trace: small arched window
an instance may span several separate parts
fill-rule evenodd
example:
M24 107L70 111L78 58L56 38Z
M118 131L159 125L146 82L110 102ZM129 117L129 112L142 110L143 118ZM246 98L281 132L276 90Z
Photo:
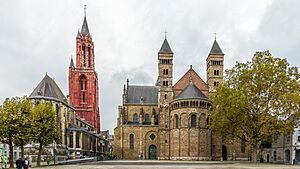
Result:
M179 120L178 115L175 115L175 128L179 128Z
M134 135L132 134L131 133L129 137L130 141L130 145L129 145L131 150L134 150Z
M133 122L139 122L139 118L137 113L135 113L133 117Z
M197 122L197 118L195 114L194 113L191 117L191 127L196 127Z
M86 65L86 49L84 44L82 44L82 66L85 67Z
M87 81L85 77L86 76L81 76L80 79L80 94L81 102L84 103L86 102L86 93L87 85Z
M87 53L88 51L88 67L91 67L91 48L89 44L88 49Z
M151 115L147 114L145 116L145 121L146 123L150 123L151 121L150 116Z

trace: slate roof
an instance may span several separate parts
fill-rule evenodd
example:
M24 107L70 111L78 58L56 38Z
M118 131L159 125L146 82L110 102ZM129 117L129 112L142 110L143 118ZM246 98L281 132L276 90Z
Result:
M88 26L86 16L84 18L83 24L81 30L81 35L90 35Z
M159 53L169 53L173 54L173 53L168 42L166 38L165 39L160 49Z
M191 83L175 98L178 99L185 99L194 98L205 99L209 99L192 83Z
M224 55L221 49L216 40L214 40L214 42L209 54L219 54Z
M128 86L128 91L127 102L125 103L129 103L140 104L142 103L147 104L158 104L158 88L154 86Z
M33 91L30 95L29 98L51 99L57 101L63 102L63 103L67 104L67 100L66 98L54 80L46 74L44 78L42 80Z

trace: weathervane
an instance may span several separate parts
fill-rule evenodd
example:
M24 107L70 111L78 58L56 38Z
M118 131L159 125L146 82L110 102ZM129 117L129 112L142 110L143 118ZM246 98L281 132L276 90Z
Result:
M86 16L86 6L88 5L84 5L84 16Z
M215 31L214 36L215 34L215 41L216 39L217 33Z

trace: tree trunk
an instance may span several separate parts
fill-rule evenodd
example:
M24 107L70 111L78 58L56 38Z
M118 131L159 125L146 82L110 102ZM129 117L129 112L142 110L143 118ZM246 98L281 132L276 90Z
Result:
M42 147L42 143L40 143L39 148L37 160L37 166L40 166L41 158Z
M252 162L255 162L256 164L257 160L257 145L255 145L254 147L253 145L253 150L252 154L253 154Z
M25 141L21 140L21 146L20 144L21 152L21 157L23 161L24 159L24 142Z
M10 156L9 154L10 159L9 157L10 168L14 168L13 161L14 163L13 158L14 152L13 151L13 147L12 138L9 138L9 145L10 153L9 151Z

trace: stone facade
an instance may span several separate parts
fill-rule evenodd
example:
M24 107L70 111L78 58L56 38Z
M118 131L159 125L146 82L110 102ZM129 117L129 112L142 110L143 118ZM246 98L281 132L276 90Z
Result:
M119 107L117 126L114 130L115 138L115 142L114 154L119 159L131 159L129 160L144 159L175 160L248 160L249 149L245 147L240 148L247 145L236 140L222 140L220 134L212 132L209 128L209 122L211 102L208 98L209 92L214 92L214 87L223 82L223 67L224 55L215 39L211 50L207 58L207 83L205 83L192 67L173 85L173 53L166 38L158 54L158 76L155 86L130 85L128 79L126 85L124 85L122 103Z
M262 156L261 158L266 162L276 163L295 164L300 164L300 121L298 118L298 121L294 129L294 132L287 135L279 135L278 137L274 137L270 148L266 148L262 150Z

